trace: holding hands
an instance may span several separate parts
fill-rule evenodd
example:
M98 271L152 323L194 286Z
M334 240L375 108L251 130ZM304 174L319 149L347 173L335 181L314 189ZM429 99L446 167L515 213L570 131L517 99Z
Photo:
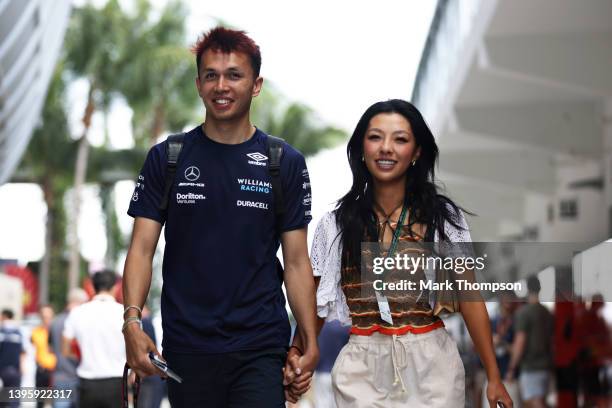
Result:
M291 346L288 352L286 362L283 371L284 377L283 384L285 388L285 396L286 400L292 403L296 403L303 394L307 392L310 388L313 374L319 359L319 351L317 347L307 349L305 353L302 353L301 349L296 346Z

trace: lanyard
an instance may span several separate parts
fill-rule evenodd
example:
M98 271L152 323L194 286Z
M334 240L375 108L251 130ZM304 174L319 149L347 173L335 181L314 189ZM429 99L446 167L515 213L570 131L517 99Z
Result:
M381 319L392 325L393 325L393 321L388 301L385 295L375 289L375 293L381 317ZM392 240L391 245L387 254L387 258L391 257L395 251L397 246L407 211L406 205L404 205L401 213L395 230L393 236Z
M406 205L404 205L401 212L392 240L387 256L388 257L392 257L394 252L395 252L401 231L405 218L407 212L407 208Z

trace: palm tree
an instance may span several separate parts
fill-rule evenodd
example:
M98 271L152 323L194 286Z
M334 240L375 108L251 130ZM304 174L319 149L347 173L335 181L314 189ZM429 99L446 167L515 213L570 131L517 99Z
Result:
M79 139L74 174L74 199L69 237L70 253L68 275L68 287L72 288L78 285L80 258L77 234L79 217L81 210L81 192L87 173L89 146L87 137L94 111L107 105L110 99L109 95L115 91L117 78L121 70L121 64L125 62L122 58L127 35L128 19L121 9L117 0L111 0L100 10L89 4L74 10L67 35L66 41L67 57L67 67L75 76L85 78L89 86L87 101L83 116L83 130Z
M111 268L115 266L120 252L124 245L124 238L120 230L116 210L113 190L116 182L123 180L133 180L138 173L139 167L146 157L146 149L138 146L132 149L112 150L107 145L91 149L87 181L99 185L99 197L101 201L106 232L107 246L104 264Z
M346 139L347 135L343 130L322 123L315 115L311 108L299 103L283 103L279 94L272 86L267 85L253 102L252 113L252 119L260 128L270 134L281 137L306 156L313 155L323 149L332 147Z
M42 305L49 302L61 309L64 304L67 291L66 266L64 253L66 249L66 222L65 197L73 182L73 164L77 154L78 141L71 140L68 124L65 103L65 90L66 84L63 77L64 65L60 62L51 81L42 113L40 126L36 129L20 164L11 181L37 184L41 187L47 210L45 226L45 250L39 271L39 301ZM91 149L88 172L86 181L100 184L102 192L118 180L133 179L146 154L145 149L111 150L104 146ZM121 243L115 212L105 212L109 218L109 237L115 237L115 241L109 239L110 253L116 253ZM112 198L102 203L105 210L112 206Z
M195 71L193 57L185 45L185 29L186 11L181 3L176 1L168 4L157 21L152 21L151 9L146 2L141 2L139 10L135 18L139 23L134 23L128 47L131 51L129 55L130 60L118 85L134 112L133 119L133 129L137 145L150 146L156 143L160 136L167 131L178 132L186 125L196 120L199 101L194 84Z
M51 292L59 295L50 300L57 304L62 304L65 299L60 295L65 293L65 284L63 258L63 253L65 246L66 213L64 207L64 195L71 185L72 175L72 165L76 152L76 144L70 137L68 124L64 101L65 83L62 77L63 66L60 62L57 67L49 87L42 113L41 122L35 131L17 171L11 180L15 182L25 182L36 183L41 187L47 210L45 225L45 251L39 270L39 300L42 305L49 302L49 285L56 285Z

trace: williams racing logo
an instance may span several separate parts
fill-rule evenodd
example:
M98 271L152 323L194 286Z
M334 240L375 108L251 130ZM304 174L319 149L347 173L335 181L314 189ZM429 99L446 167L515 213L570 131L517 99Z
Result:
M237 178L237 182L240 186L240 191L249 191L259 193L269 194L272 188L271 183L255 179L247 179Z
M259 166L266 166L266 162L268 159L268 157L261 153L257 152L252 152L254 153L249 153L245 155L251 159L253 159L248 161L249 164Z

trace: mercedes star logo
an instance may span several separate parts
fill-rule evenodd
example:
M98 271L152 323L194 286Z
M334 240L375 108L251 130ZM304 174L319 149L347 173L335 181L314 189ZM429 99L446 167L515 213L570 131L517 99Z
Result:
M186 179L189 181L195 181L199 179L200 175L200 170L195 166L191 166L186 169L184 174Z

